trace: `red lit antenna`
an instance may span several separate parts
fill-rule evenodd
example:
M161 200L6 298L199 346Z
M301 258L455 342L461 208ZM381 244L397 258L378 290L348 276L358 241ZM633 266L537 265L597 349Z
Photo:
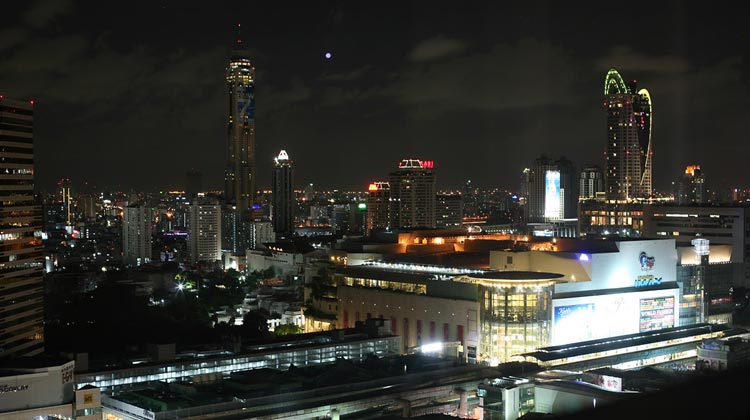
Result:
M236 42L237 44L241 44L242 43L241 36L241 25L239 22L237 25L237 38Z

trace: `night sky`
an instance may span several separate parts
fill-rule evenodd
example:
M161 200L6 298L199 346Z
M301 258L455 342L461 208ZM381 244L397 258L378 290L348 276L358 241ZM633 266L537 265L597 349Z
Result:
M226 136L227 91L223 76L238 22L256 70L256 138L259 187L269 187L272 159L283 148L295 162L297 186L312 182L320 188L365 189L368 182L385 178L403 156L434 160L440 188L458 187L468 178L479 186L517 189L522 169L542 153L555 157L564 155L577 164L603 164L606 119L602 103L604 77L609 66L651 92L654 109L654 185L665 192L687 163L697 162L704 168L710 189L750 185L748 127L750 92L747 18L727 5L697 8L688 3L624 3L630 7L574 5L570 2L496 2L478 3L452 2L440 7L434 2L330 2L218 1L194 3L182 1L76 2L53 0L4 4L0 17L0 93L15 99L35 99L35 160L37 188L49 189L59 177L120 189L183 188L186 172L192 168L202 171L205 188L223 188Z

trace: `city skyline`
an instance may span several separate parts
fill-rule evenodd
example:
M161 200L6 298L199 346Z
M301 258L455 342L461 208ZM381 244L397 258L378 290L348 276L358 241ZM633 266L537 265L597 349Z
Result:
M194 167L203 173L205 189L222 189L226 155L226 68L238 22L261 86L256 93L258 190L270 186L272 158L282 148L294 155L298 182L325 188L364 189L403 158L434 159L440 187L456 187L469 178L476 185L518 189L522 171L541 153L570 158L578 168L591 164L604 165L606 116L601 107L601 85L610 67L650 89L655 114L653 183L656 190L668 192L687 164L701 164L710 190L750 185L750 175L732 173L750 150L743 141L741 102L748 90L746 53L731 46L738 37L731 19L702 12L700 16L681 3L655 6L647 16L609 6L571 11L553 4L508 10L487 4L446 10L403 6L399 9L365 9L339 2L288 11L264 4L242 7L229 3L206 9L169 1L111 13L103 6L41 1L25 7L14 4L2 18L5 29L0 32L0 94L16 99L35 99L36 188L49 189L63 176L80 183L141 189L159 184L167 188L184 186L186 172ZM639 32L612 29L639 18Z

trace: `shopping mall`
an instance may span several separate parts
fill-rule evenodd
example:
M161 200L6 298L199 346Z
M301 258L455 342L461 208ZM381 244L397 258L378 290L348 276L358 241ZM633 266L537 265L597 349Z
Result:
M405 352L436 348L440 342L469 362L495 364L519 359L520 355L542 347L644 332L679 326L680 288L676 280L678 256L673 239L632 240L588 240L557 238L540 246L513 247L489 252L489 264L483 268L462 268L420 264L375 262L337 267L335 276L336 326L345 328L363 319L380 316L390 320L391 332L401 336Z

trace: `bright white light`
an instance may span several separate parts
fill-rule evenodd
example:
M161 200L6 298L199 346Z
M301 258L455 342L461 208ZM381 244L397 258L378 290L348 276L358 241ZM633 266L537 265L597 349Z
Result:
M431 343L425 344L421 346L421 352L424 353L432 353L439 352L443 349L443 345L440 341L435 343Z
M180 292L181 291L184 289L184 285L181 283L180 282L177 286L177 288Z

